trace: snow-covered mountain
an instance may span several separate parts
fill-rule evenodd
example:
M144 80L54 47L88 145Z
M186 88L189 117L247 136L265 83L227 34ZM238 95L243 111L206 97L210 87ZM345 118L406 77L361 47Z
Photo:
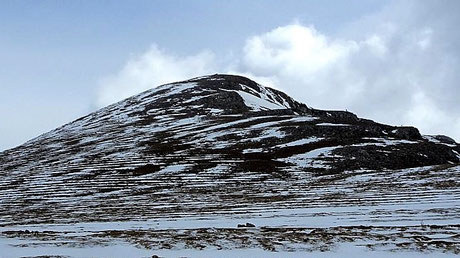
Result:
M217 162L227 159L232 160L231 164L244 162L247 166L262 160L266 161L251 170L265 170L271 168L278 170L294 169L316 171L340 171L361 168L401 168L458 162L458 145L446 137L422 137L416 128L408 127L396 127L375 123L345 111L323 111L310 108L281 92L258 84L246 78L228 75L216 75L192 79L188 81L163 85L102 109L34 139L19 147L2 153L0 157L2 171L27 171L32 174L46 171L51 175L56 173L69 176L90 176L92 171L137 169L147 165L157 166L149 172L168 171L171 164L177 170L179 163L184 170L190 170L204 162Z
M379 173L379 178L404 178L414 171L425 171L422 167L437 165L456 167L460 159L460 145L446 136L422 136L416 128L391 126L360 118L351 112L318 110L296 101L281 91L262 86L247 78L230 75L212 75L160 86L104 108L29 141L20 146L0 153L0 225L155 219L163 216L225 213L236 209L263 210L269 207L299 208L350 205L357 200L327 198L319 193L347 189L342 185L323 185L317 178L332 177L344 178L352 174ZM458 178L458 170L447 170L449 175ZM393 197L379 199L384 203Z

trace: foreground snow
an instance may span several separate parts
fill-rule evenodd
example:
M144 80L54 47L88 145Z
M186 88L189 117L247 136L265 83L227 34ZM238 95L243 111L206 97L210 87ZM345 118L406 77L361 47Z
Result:
M366 257L371 256L377 258L399 257L406 258L422 258L453 257L453 254L447 253L431 252L423 253L412 251L399 252L379 251L371 251L364 247L360 247L349 244L342 244L331 251L297 252L288 252L284 251L278 252L273 252L260 249L217 250L213 249L196 250L192 249L172 250L157 250L153 251L135 247L122 243L113 243L113 245L82 248L80 247L12 247L11 245L21 244L21 241L13 241L0 238L0 249L4 258L29 256L41 256L43 255L81 258L92 257L109 257L113 258L138 257L151 257L154 255L161 257L180 257L201 258L208 257L212 258L219 257L249 257L254 258L287 257L315 257L319 258L352 257Z
M357 257L365 256L380 257L449 257L460 254L460 209L460 193L457 184L460 166L441 167L437 166L381 172L369 171L347 172L339 178L323 177L310 179L310 184L316 187L307 189L310 198L293 198L280 202L273 201L263 206L257 203L247 206L221 206L213 212L203 213L186 213L165 212L156 218L98 222L24 224L9 224L0 227L0 257L13 257L46 255L80 257L150 257L154 255L169 257ZM314 199L312 194L321 195L325 199ZM201 206L209 201L202 200ZM251 227L244 227L248 222Z

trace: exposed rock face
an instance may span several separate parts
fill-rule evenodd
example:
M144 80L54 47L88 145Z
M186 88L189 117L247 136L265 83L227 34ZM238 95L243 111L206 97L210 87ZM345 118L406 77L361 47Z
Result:
M240 180L239 176L246 174L262 180L269 178L291 181L294 173L311 173L315 175L334 174L349 170L366 169L397 169L459 162L460 146L448 137L434 136L422 136L416 128L390 126L359 118L353 113L342 111L326 111L314 109L296 101L282 92L260 85L244 77L228 75L213 75L160 86L102 109L40 136L18 147L0 153L0 223L10 223L18 219L24 222L33 221L38 213L51 220L57 219L53 214L54 210L68 211L58 219L66 217L70 220L89 220L88 216L71 209L67 202L79 203L82 207L103 206L108 194L112 200L147 195L153 193L160 194L163 186L150 180L155 177L169 178L172 185L188 184L183 175L197 176L204 174L209 175L209 180L217 179ZM94 209L93 218L124 211ZM54 204L52 211L48 204Z

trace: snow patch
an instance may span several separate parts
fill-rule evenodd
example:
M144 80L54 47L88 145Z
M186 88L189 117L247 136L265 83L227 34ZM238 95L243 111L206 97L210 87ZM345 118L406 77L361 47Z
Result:
M310 138L306 138L290 142L284 144L276 145L275 147L283 148L286 147L291 147L296 146L303 145L315 142L318 142L324 139L325 138L312 137L308 137Z
M300 167L326 168L330 168L327 161L321 159L328 157L332 157L332 153L331 152L335 149L342 147L343 146L336 146L330 147L319 148L306 153L294 155L290 157L278 159L276 160L280 161L294 164ZM334 156L335 158L339 156Z
M242 154L243 152L243 154L252 153L259 153L263 152L263 148L258 148L254 149L247 149L243 150Z
M349 124L342 124L326 123L319 123L315 125L320 126L352 126Z
M171 165L164 168L157 172L158 174L175 173L181 172L186 170L188 168L192 166L191 164L179 164L177 165Z
M238 93L242 98L246 106L252 110L253 111L271 110L282 109L286 109L286 107L280 104L271 102L266 99L261 98L247 92L243 91L229 90L225 90L228 91L232 91Z

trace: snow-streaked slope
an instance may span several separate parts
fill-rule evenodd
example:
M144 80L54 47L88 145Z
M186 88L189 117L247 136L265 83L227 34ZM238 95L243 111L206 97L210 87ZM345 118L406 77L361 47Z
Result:
M449 224L459 217L451 213L458 204L458 176L459 146L443 137L421 136L417 129L379 124L344 111L324 111L311 108L274 89L262 86L244 77L225 75L212 75L160 86L104 108L29 141L22 146L0 153L0 226L73 223L90 223L156 220L167 217L197 219L210 218L219 221L223 217L238 223L261 217L266 225L279 227L290 226L301 227L302 218L307 218L305 223L335 220L356 226L360 223L373 223L376 219L386 226L388 221L410 221L403 225L418 223L420 219ZM416 211L421 217L405 211L394 200L404 201L402 205ZM275 218L279 215L285 218L280 225ZM308 219L318 217L326 220ZM380 208L368 208L376 205Z
M203 184L214 188L220 184L226 185L248 177L255 180L275 179L280 180L291 180L295 173L333 174L355 169L393 169L458 162L458 146L435 142L430 138L422 138L416 129L383 125L359 118L348 112L315 110L294 100L282 92L263 86L243 77L223 75L215 75L160 86L109 106L40 136L19 147L0 153L0 209L0 223L33 222L41 219L37 212L50 219L67 221L86 220L109 217L114 213L124 215L124 210L111 208L107 211L91 210L87 216L81 217L80 212L71 207L96 207L108 199L117 200L121 203L137 203L153 210L161 208L160 202L149 202L150 198L181 184L189 184L188 178L198 178L202 174L209 175L212 180ZM171 181L158 181L157 176L172 176L187 174ZM54 216L55 210L67 211L64 215Z

